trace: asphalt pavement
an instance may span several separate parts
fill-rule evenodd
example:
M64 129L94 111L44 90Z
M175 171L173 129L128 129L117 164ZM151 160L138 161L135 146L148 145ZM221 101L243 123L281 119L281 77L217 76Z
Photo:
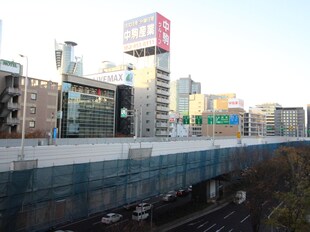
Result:
M224 207L229 204L232 200L232 197L226 197L226 198L216 202L202 210L196 212L185 216L176 220L163 225L157 227L152 229L152 232L167 232L178 226L179 226L188 222L195 219L208 214Z

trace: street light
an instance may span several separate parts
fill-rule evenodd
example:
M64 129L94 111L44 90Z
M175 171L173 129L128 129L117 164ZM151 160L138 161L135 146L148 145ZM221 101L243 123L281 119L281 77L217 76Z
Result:
M24 160L24 149L25 131L25 127L26 113L26 109L27 93L28 75L28 57L24 55L20 54L19 54L21 57L26 59L26 74L24 84L24 90L23 113L22 131L21 149L21 153L19 157L18 156L19 160Z

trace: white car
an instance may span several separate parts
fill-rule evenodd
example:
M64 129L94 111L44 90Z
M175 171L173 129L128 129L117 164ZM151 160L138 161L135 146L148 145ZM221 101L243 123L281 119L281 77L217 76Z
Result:
M115 213L110 213L106 214L106 215L102 217L101 222L105 224L109 224L117 222L121 220L123 216L121 214Z
M153 207L152 204L146 203L141 203L136 206L136 211L147 211L151 209Z

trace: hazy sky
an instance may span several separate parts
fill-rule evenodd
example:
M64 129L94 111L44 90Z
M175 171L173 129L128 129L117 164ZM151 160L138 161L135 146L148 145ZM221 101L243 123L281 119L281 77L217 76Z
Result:
M84 74L97 73L102 60L110 60L117 64L121 64L123 60L122 42L123 36L123 21L156 12L171 20L171 80L190 75L193 80L202 83L202 93L213 94L232 92L236 93L238 98L244 99L246 108L266 102L276 102L284 106L305 106L310 103L310 0L195 0L191 1L179 0L110 0L11 0L7 1L1 0L0 7L0 19L2 19L2 41L1 58L18 62L24 62L16 55L20 53L27 55L29 60L29 76L41 79L56 80L56 67L54 55L54 40L61 42L69 40L78 43L74 55L83 56L84 62Z

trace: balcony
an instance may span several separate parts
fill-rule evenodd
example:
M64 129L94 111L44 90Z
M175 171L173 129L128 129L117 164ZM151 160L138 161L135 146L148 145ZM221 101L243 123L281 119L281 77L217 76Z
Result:
M169 91L168 91L157 89L156 93L162 95L169 96L170 95Z
M168 120L169 119L169 115L161 114L156 114L156 118L159 119L164 119Z
M7 118L6 120L6 124L12 126L20 124L20 122L19 118Z
M7 105L8 110L15 111L15 110L19 110L20 108L20 104L18 103L13 103L9 102Z
M164 98L158 97L157 98L157 102L162 103L164 103L169 104L169 100Z
M156 122L156 127L159 128L167 128L168 127L168 123L158 122L157 124Z
M168 136L169 132L165 130L159 130L161 131L156 131L155 135L158 136Z
M158 86L166 88L170 88L170 85L166 83L159 81L156 82L157 86Z
M170 77L166 75L158 73L157 74L157 78L165 80L170 81Z
M158 111L170 112L169 111L169 107L157 106L156 109Z

